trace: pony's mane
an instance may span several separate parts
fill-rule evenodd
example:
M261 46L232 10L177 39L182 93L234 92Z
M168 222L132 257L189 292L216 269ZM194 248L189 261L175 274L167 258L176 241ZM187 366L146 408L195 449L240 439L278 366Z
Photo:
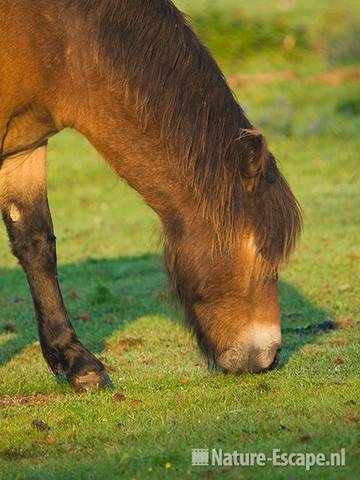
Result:
M195 192L201 214L210 221L222 247L230 245L236 239L247 221L249 202L254 210L252 225L257 245L272 267L287 257L294 246L301 222L298 204L280 173L261 135L252 135L254 146L249 145L249 134L253 128L235 99L214 59L196 37L185 18L169 0L68 0L86 20L96 35L97 57L105 76L130 95L144 130L157 126L161 143L165 154L179 173L179 179ZM248 192L244 186L244 180L251 172L250 157L255 153L259 156L254 174L261 177L252 192Z

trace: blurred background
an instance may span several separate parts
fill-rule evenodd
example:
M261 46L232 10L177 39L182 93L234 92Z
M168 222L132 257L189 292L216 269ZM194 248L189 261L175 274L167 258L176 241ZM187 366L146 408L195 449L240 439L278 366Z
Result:
M331 134L351 136L359 132L360 97L359 92L360 70L360 6L358 1L348 0L340 2L325 0L277 0L270 2L259 0L248 2L232 0L198 0L194 2L186 0L177 0L177 5L188 14L190 20L203 42L211 51L227 74L230 85L239 93L239 101L246 106L258 126L266 129L271 134L289 137L294 135L306 138L313 135Z

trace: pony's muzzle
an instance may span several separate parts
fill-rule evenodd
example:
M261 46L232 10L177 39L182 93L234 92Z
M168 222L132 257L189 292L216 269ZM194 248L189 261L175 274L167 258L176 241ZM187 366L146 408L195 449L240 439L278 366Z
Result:
M279 362L281 348L279 345L275 345L265 351L262 351L257 349L246 352L241 347L236 349L234 348L224 351L217 359L217 365L222 370L226 372L235 374L246 373L258 373L276 368Z
M264 330L264 326L262 329L251 329L255 333L249 338L240 342L236 345L223 350L217 357L216 362L218 367L227 372L235 374L243 373L247 372L252 373L258 373L276 368L280 360L281 340L280 329L276 327L269 327Z

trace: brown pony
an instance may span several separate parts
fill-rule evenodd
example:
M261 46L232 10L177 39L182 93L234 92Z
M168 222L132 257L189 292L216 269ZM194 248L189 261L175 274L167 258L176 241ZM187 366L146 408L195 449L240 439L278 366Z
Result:
M55 240L47 199L45 163L47 138L67 127L74 128L88 139L119 175L137 190L161 219L165 237L165 260L171 284L186 311L186 317L210 363L228 372L256 372L275 367L278 361L281 341L277 283L278 267L292 251L301 227L300 209L261 134L253 128L235 99L215 61L198 40L182 15L169 0L0 0L0 206L14 252L26 273L34 302L43 354L53 372L65 371L71 385L79 389L101 388L110 383L103 366L79 341L67 315L57 280Z

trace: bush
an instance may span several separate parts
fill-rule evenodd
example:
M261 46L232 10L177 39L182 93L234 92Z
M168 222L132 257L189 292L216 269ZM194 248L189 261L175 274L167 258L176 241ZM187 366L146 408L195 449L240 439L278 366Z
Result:
M209 48L215 56L226 62L237 62L262 51L277 52L284 56L292 56L298 51L308 48L307 33L304 28L297 26L291 26L283 17L267 18L250 18L244 15L240 10L226 9L222 10L213 7L199 14L195 14L192 18L193 25L202 40Z

